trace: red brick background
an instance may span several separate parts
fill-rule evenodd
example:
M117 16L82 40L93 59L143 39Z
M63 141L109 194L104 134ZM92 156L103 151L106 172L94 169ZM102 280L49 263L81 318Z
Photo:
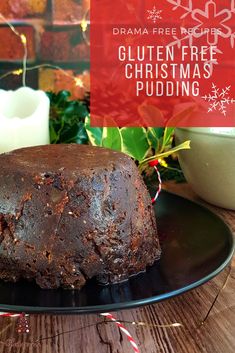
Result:
M21 61L24 54L23 46L19 38L7 27L0 27L0 61ZM31 26L27 26L19 27L17 26L15 27L20 33L24 33L27 38L28 60L33 61L37 58L35 57L34 28ZM4 63L1 63L1 69L4 65Z
M64 75L61 71L50 68L42 68L27 72L27 85L40 89L57 91L63 89L67 89L71 91L75 97L80 97L84 94L84 90L76 86L72 76L83 77L87 91L89 87L89 46L85 41L82 34L81 26L81 22L90 6L89 0L5 0L0 2L0 12L8 21L12 23L18 32L24 34L27 38L28 60L28 68L33 66L45 64L58 65L67 72L69 76ZM22 76L12 75L1 79L2 76L7 72L21 68L24 51L20 39L11 30L4 20L0 18L0 87L4 89L15 89L22 85Z

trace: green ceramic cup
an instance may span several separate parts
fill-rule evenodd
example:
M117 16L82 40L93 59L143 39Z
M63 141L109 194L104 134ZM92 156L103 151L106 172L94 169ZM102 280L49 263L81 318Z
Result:
M176 143L178 144L183 142L186 140L191 140L191 150L179 151L179 160L186 179L193 189L201 198L214 205L225 208L235 210L235 128L176 128Z

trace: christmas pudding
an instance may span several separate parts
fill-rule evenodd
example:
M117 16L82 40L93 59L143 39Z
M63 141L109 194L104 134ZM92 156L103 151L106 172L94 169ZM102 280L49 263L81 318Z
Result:
M155 217L150 197L134 162L125 154L102 148L80 145L48 145L20 149L0 156L0 278L9 281L17 281L21 279L34 280L42 288L73 288L80 289L90 278L95 278L101 283L111 283L121 281L144 270L160 257L160 248L157 236Z

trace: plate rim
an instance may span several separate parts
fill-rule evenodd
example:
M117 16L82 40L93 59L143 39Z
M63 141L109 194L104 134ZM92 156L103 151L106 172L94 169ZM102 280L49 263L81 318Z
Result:
M235 253L235 240L232 231L226 222L225 223L222 217L214 212L209 208L199 202L188 199L175 193L164 190L162 192L166 194L173 195L177 198L185 200L195 205L195 204L221 221L225 227L230 238L231 247L227 257L220 266L210 273L199 280L181 288L165 293L156 295L149 298L135 300L110 304L86 306L82 307L51 307L18 305L0 304L0 309L4 312L34 314L54 314L58 315L87 314L92 314L106 312L110 312L131 309L147 305L150 305L164 301L183 294L195 289L211 280L221 273L230 263Z

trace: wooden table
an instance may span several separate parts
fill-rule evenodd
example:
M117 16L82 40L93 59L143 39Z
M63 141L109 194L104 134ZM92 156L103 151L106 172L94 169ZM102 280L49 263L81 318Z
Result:
M228 273L228 268L216 278L205 285L197 289L183 295L159 304L126 311L122 311L115 314L120 320L133 321L143 321L154 325L167 324L177 322L181 323L184 327L172 328L137 327L130 324L126 325L139 345L140 353L235 353L235 261L233 261L231 274L226 287L222 292L208 319L204 325L199 325L205 316ZM16 319L0 318L0 353L123 353L132 353L133 351L127 340L112 323L105 323L103 319L97 315L77 316L31 315L30 320L30 334L20 335L16 334ZM200 201L186 184L168 184L167 189L188 198ZM224 218L235 234L235 212L220 209L207 205Z

